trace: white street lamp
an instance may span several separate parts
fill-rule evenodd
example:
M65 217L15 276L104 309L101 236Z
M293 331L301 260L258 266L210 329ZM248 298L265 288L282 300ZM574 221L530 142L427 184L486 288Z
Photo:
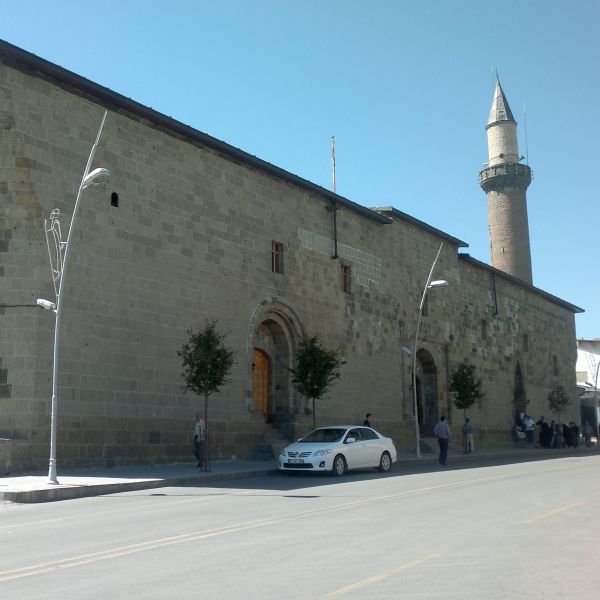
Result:
M57 428L58 368L60 333L65 275L71 248L71 240L82 191L90 187L104 183L108 180L110 173L106 168L97 168L90 172L90 169L108 112L105 111L95 142L91 150L77 194L66 242L61 239L60 225L58 221L59 210L53 211L50 230L46 226L46 232L53 279L57 298L56 304L45 299L38 299L36 303L44 309L52 310L56 313L55 322L52 386L51 422L51 436L48 480L48 484L58 484L56 462ZM53 265L53 255L50 249L49 233L52 233L55 249L54 258L55 262ZM56 283L58 279L59 283L58 291L56 289Z
M56 311L56 304L53 302L43 299L37 299L36 304L42 308L46 309L44 310L49 310Z
M412 379L413 405L415 424L416 448L416 457L421 459L420 436L417 398L416 375L416 358L418 347L418 338L423 308L426 298L428 290L435 288L448 286L447 280L437 280L431 281L434 269L443 247L443 242L442 242L431 267L423 292L420 304L415 336L415 340L412 352L413 363L412 368Z
M600 420L600 411L598 407L597 399L598 391L598 378L600 367L600 360L596 366L596 370L594 386L594 408L596 415L596 427L597 431Z

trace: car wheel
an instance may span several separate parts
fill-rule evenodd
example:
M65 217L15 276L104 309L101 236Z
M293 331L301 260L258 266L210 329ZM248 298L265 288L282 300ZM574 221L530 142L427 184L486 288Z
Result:
M346 462L344 457L340 453L334 458L333 462L332 475L339 477L343 476L346 470Z
M391 469L392 463L391 457L389 453L388 452L384 452L381 456L379 465L378 470L383 473L387 472Z

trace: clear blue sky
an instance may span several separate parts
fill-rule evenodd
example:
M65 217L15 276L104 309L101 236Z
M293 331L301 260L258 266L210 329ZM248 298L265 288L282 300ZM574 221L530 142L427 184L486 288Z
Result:
M529 162L535 174L528 195L534 285L587 310L576 318L578 337L600 337L600 283L595 229L600 217L597 149L600 142L600 2L596 0L504 0L498 3L475 0L170 0L107 0L99 3L0 0L0 37L12 43L224 141L323 186L331 188L330 137L336 135L337 192L365 206L392 205L468 243L470 255L489 263L486 197L478 186L477 174L487 159L485 127L494 89L493 67L497 68L519 128L521 154L526 153L523 107L527 113Z

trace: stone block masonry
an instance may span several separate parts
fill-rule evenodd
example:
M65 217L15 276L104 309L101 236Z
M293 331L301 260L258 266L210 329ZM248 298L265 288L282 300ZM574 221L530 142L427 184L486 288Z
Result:
M543 412L548 388L558 382L575 394L575 344L573 312L580 309L457 254L459 241L414 220L396 219L338 198L338 256L333 260L332 194L114 94L109 102L100 88L78 89L76 80L58 68L44 78L14 58L9 63L0 48L0 208L0 281L5 305L30 305L0 308L0 437L11 440L11 469L44 468L47 464L54 321L51 313L31 308L36 298L53 296L42 220L57 206L68 226L79 180L105 106L110 110L95 163L112 171L107 189L89 189L83 199L66 283L59 379L58 468L190 461L194 414L203 406L200 398L184 392L178 350L186 340L188 328L199 329L206 319L216 319L237 357L229 383L210 399L209 416L214 458L250 457L272 427L281 423L301 435L313 423L306 402L295 393L289 377L294 351L303 335L319 335L326 347L337 349L346 361L340 382L317 406L318 423L360 422L365 412L373 412L375 428L394 437L401 452L412 447L414 436L410 365L401 348L413 344L420 294L441 239L447 241L435 273L451 284L431 296L420 334L418 376L425 419L448 413L453 427L460 427L460 415L454 415L446 387L452 370L466 357L477 365L488 398L470 414L477 429L493 442L509 435L514 407L515 369L520 365L532 414ZM268 414L256 408L253 350L269 354ZM272 241L283 244L284 273L272 272ZM351 266L354 284L348 293L341 288L340 261ZM558 374L550 357L557 356ZM118 207L110 200L117 193Z

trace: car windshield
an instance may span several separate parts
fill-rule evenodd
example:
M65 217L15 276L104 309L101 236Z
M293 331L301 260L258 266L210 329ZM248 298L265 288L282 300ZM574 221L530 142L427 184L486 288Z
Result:
M317 429L311 432L301 439L300 442L315 443L331 443L338 442L346 432L346 429L342 428L320 428L322 429Z

